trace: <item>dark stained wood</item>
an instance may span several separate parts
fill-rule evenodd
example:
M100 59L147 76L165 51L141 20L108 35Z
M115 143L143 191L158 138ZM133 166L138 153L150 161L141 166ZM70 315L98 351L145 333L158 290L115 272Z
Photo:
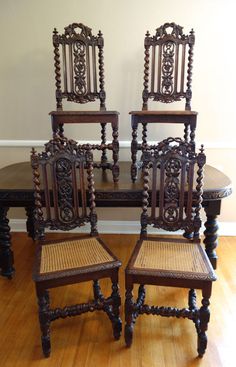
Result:
M131 115L134 114L137 116L148 116L152 115L159 119L162 116L176 116L177 120L179 116L180 120L181 118L181 121L178 122L181 123L184 116L193 116L199 114L197 113L199 112L186 110L182 111L178 110L174 111L167 111L163 110L161 111L143 110L141 111L131 111L130 113ZM178 120L176 121L177 123L178 121ZM163 122L165 122L164 120Z
M114 338L119 339L121 332L122 324L119 315L119 310L121 302L118 283L118 273L121 263L98 237L97 226L97 217L95 209L95 193L93 175L93 157L91 151L80 149L77 143L64 137L56 137L45 145L45 149L42 153L38 153L32 148L31 163L33 174L35 206L34 219L36 246L36 256L33 277L35 283L38 300L42 347L45 357L49 357L51 349L50 334L50 323L59 318L64 318L98 310L104 311L112 323ZM75 257L74 250L70 253L70 241L76 241L77 246L90 237L94 238L98 246L109 255L109 261L102 261L88 265L81 265L81 260L77 259L77 268L69 266L57 269L51 268L45 272L41 272L41 263L46 261L50 263L57 262L57 258L53 260L53 254L42 255L44 249L50 248L51 244L59 246L66 240L67 246L62 256L66 258ZM87 302L61 308L51 308L48 289L92 280L94 284L94 300ZM50 241L45 233L45 229L68 231L81 226L90 222L90 236L76 237L69 239L65 239L63 233L58 240ZM104 297L99 286L99 280L107 277L111 279L112 285L112 292L110 297ZM87 189L89 208L87 209L86 191ZM79 256L91 256L90 252ZM45 211L42 210L45 203ZM95 255L99 258L99 254Z
M173 23L167 23L156 29L156 33L152 37L148 31L144 41L145 53L143 102L143 110L148 110L148 99L152 99L155 101L166 103L170 103L174 101L186 100L185 109L190 111L191 107L190 105L192 94L191 87L192 79L193 48L195 41L195 36L193 30L191 30L189 35L183 35L183 27ZM186 61L187 61L187 69L185 73ZM150 62L151 64L151 73L150 70ZM156 86L156 80L158 81Z
M147 233L147 225L152 225L157 228L161 228L170 231L176 231L181 229L189 233L194 233L194 237L198 236L201 225L200 214L203 190L203 167L206 161L206 157L202 147L199 154L194 153L190 144L179 138L168 138L159 143L156 149L152 152L148 151L143 151L143 192L141 222L141 234L143 238ZM151 214L148 215L149 202L151 207ZM152 195L148 195L151 188ZM157 201L157 190L159 193Z
M7 213L9 207L22 207L26 208L28 233L33 239L34 235L34 230L32 226L32 211L34 207L34 199L33 195L31 167L29 162L20 162L5 167L0 170L0 243L1 250L0 262L2 270L2 275L9 277L13 274L14 270L13 261L13 252L11 246L10 227L8 223ZM96 206L101 207L141 207L142 201L142 186L141 171L138 172L138 180L134 184L130 180L130 175L129 170L130 166L130 162L120 162L121 171L119 183L114 184L112 177L111 172L103 172L99 170L94 170L94 178L96 185ZM216 253L217 241L217 216L220 215L221 205L221 200L232 193L232 185L230 179L220 171L206 164L204 172L204 177L203 206L207 216L205 224L205 237L204 242L206 247L206 251L215 269L217 257Z
M132 206L130 207L140 206L142 197L141 196L142 187L141 170L139 170L137 182L133 183L130 180L129 170L130 166L130 162L120 162L121 171L119 183L114 184L112 181L112 175L108 172L103 173L94 169L94 179L96 183L96 200L97 206ZM0 202L3 203L12 200L11 205L12 207L22 206L22 203L17 203L23 201L25 195L25 201L31 204L33 199L32 180L30 162L20 162L12 164L0 169ZM211 200L219 200L230 195L232 191L232 184L230 178L216 168L206 164L204 172L204 188L203 197L204 201ZM133 199L130 194L134 194ZM121 201L123 197L125 202Z
M182 27L172 22L163 25L156 29L156 33L152 36L147 31L144 42L145 53L144 62L144 87L142 95L143 100L142 111L130 111L131 117L132 134L131 151L132 164L131 167L131 178L134 183L137 178L137 152L143 149L143 146L147 146L149 139L148 140L147 128L149 123L180 123L184 125L184 139L191 142L193 150L195 149L195 132L197 121L197 112L191 112L193 50L195 39L193 30L190 31L189 35L184 35ZM148 99L161 103L170 103L179 101L185 99L185 111L148 111ZM142 143L138 143L138 124L143 124Z
M71 123L99 123L101 126L101 143L90 147L101 151L101 162L95 164L95 168L109 169L112 171L114 183L118 181L119 175L118 154L119 154L118 131L118 112L114 111L106 111L106 107L105 103L106 95L104 88L104 59L103 55L104 39L100 30L97 36L94 36L91 29L81 23L73 23L64 28L64 33L60 34L54 28L53 35L54 58L57 111L50 112L52 125L53 135L55 136L59 133L62 137L64 134L64 124ZM63 107L62 103L63 99L80 104L92 102L100 100L100 111L62 111ZM107 123L111 123L112 129L112 143L107 145L106 127ZM108 162L107 150L111 150L112 154L112 163Z
M206 159L202 146L198 154L193 152L191 144L179 138L168 138L159 143L154 151L143 151L143 192L140 239L134 249L125 271L126 296L125 305L125 340L128 347L132 346L134 327L137 317L143 314L168 317L187 318L193 321L198 335L198 342L197 349L199 358L204 355L207 345L207 339L206 332L210 316L209 306L212 286L212 282L216 280L216 276L206 253L200 245L199 231L201 226L200 212L203 192L203 172ZM189 288L188 307L180 309L176 307L159 306L150 306L145 303L145 285ZM152 225L156 228L160 228L173 232L180 229L193 234L191 239L182 240L171 236L165 238L147 237L147 225ZM151 255L141 248L151 241L152 245L152 258L160 259L155 266L151 261L152 266L147 265ZM198 309L195 289L202 289L202 305ZM186 269L186 249L188 245L188 252L193 251L190 266ZM137 300L133 299L133 288L135 284L139 284L139 290ZM157 202L156 191L159 181L159 201L158 210L156 211ZM197 270L196 264L204 262L204 270ZM136 262L141 251L142 261L140 266ZM151 202L151 212L148 214L149 198ZM165 243L168 249L164 246L158 246L160 242ZM169 259L171 251L174 259ZM149 196L149 186L152 192Z
M12 233L15 260L16 274L12 282L0 277L1 344L0 353L1 367L14 367L18 366L31 367L53 367L58 365L73 367L91 367L98 366L115 367L120 366L137 367L141 365L151 367L180 367L184 366L193 367L230 367L235 365L235 341L232 336L235 331L235 325L233 321L235 314L235 303L236 255L236 237L220 237L220 245L218 251L220 260L217 271L218 281L214 283L211 306L211 318L208 330L209 346L202 361L195 358L196 336L193 323L176 318L166 317L145 316L137 320L132 348L125 348L123 335L118 341L112 342L111 327L106 314L87 313L75 318L69 318L65 321L60 319L52 325L53 351L48 359L42 358L39 329L35 301L34 281L32 283L32 264L34 256L34 243L25 233ZM133 248L138 239L138 235L118 234L100 234L102 238L109 247L121 260L123 264L119 272L120 291L123 304L124 298L124 270ZM186 289L162 287L157 294L156 287L146 286L146 303L153 304L168 304L173 307L177 306L182 310L186 301ZM76 301L79 293L81 303L91 299L92 293L91 288L88 283L79 283L63 289L57 288L53 290L53 303L62 306ZM104 293L110 290L110 279L103 279L100 284ZM54 239L59 238L62 234L54 233L49 235ZM122 319L124 321L124 307L121 307ZM74 235L67 233L68 238ZM137 291L135 287L135 297Z

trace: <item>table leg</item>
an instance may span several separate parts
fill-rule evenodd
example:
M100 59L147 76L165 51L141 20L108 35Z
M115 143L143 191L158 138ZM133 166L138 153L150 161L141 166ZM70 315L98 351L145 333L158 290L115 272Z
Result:
M218 230L217 215L220 215L221 200L216 200L218 201L213 201L208 203L208 205L204 208L206 213L207 219L205 223L204 222L205 228L204 235L205 237L203 241L205 245L206 252L209 258L214 269L216 269L217 265L217 258L218 258L215 250L216 250L218 243Z
M0 261L1 275L4 276L8 277L9 279L12 278L13 272L14 274L14 269L13 265L14 263L13 252L11 249L11 238L10 231L9 220L7 217L8 207L0 207Z
M35 240L35 236L34 221L34 206L27 206L29 207L25 207L26 215L27 217L26 226L28 234L28 236L34 240Z

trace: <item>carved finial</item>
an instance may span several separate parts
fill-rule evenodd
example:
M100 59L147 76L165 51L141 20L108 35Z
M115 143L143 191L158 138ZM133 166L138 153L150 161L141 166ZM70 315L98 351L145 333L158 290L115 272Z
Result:
M204 146L205 145L201 144L200 153L204 153Z
M195 34L193 29L191 29L189 36L189 40L190 44L194 45L195 41Z
M54 27L53 34L55 35L59 34L58 33L57 29L55 28Z
M32 146L31 155L31 163L33 168L35 168L35 165L37 165L37 153L35 148L33 147Z
M148 37L150 36L150 32L148 31L147 31L145 36Z
M98 35L98 37L102 37L103 35L101 31L102 30L99 30Z
M32 155L36 155L36 149L33 147L32 146L31 153Z

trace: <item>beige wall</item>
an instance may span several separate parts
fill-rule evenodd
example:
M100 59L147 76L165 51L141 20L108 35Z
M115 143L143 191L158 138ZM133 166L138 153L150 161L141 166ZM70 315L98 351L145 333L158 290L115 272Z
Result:
M167 21L174 21L183 26L186 33L193 27L196 34L196 44L194 54L193 85L193 99L192 108L199 112L197 135L197 141L205 143L208 156L208 163L220 168L236 182L235 164L236 150L236 111L235 107L236 97L235 90L236 78L234 34L235 9L233 0L193 0L165 1L151 0L147 2L139 0L71 0L67 2L63 0L11 0L1 1L0 24L0 42L1 46L0 69L0 167L10 163L28 159L30 147L15 147L13 141L47 140L51 133L48 112L55 109L54 88L53 54L51 35L54 26L61 32L68 23L81 22L93 28L94 34L101 28L105 39L105 83L107 95L107 107L120 111L120 141L129 141L131 136L129 110L140 109L143 71L143 40L147 29L153 34L157 26ZM221 221L236 222L236 194L223 201ZM77 126L66 127L67 134L82 139L98 139L98 130L88 130L84 124L82 129ZM152 133L159 139L168 135L179 135L179 130L173 126L163 126ZM121 149L121 159L129 160L130 154L128 149ZM117 218L117 212L112 214L114 219ZM135 214L131 219L135 221Z

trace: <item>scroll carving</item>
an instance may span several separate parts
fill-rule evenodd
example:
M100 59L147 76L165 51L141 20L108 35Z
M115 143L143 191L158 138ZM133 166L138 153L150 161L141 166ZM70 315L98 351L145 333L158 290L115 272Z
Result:
M103 51L104 41L101 31L99 31L98 35L94 36L91 29L81 23L73 23L65 27L65 31L63 34L59 34L55 28L53 33L54 59L56 87L57 108L61 110L62 108L62 99L66 98L69 101L83 104L89 102L95 101L96 99L100 99L100 109L105 111L105 102L106 94L104 88L104 70ZM99 81L99 89L97 86Z
M42 228L47 227L51 229L57 229L68 230L82 225L87 222L91 222L91 233L96 232L97 217L95 211L95 201L93 175L93 165L92 167L93 157L91 152L87 147L87 150L82 150L76 142L63 137L58 136L45 144L45 152L37 154L35 150L32 150L31 161L34 177L35 190L36 226L39 238L43 236ZM87 187L85 179L87 175L89 182L88 196L90 199L90 214L87 216L87 204L86 191ZM42 199L40 186L41 180L43 183L42 190L45 201L45 214L43 211ZM85 167L89 167L86 175ZM43 173L40 178L39 169Z
M75 91L77 95L85 95L87 91L86 84L86 71L85 56L86 48L84 43L80 41L76 41L73 46L74 60L75 87Z
M202 204L203 167L205 163L205 156L202 146L200 154L193 152L191 144L179 138L168 138L159 143L152 151L147 146L147 150L143 152L143 162L144 166L143 170L144 174L143 209L141 220L141 235L146 234L146 228L147 224L151 224L155 227L171 231L175 231L179 229L188 230L197 234L201 225L200 214L201 202ZM159 211L156 215L156 209L157 202L155 194L152 194L152 208L151 215L147 217L148 195L149 188L148 181L150 174L150 170L152 170L152 193L157 192L157 180L159 180L160 191L159 196ZM194 166L198 166L196 174L196 178L194 178ZM193 205L195 207L193 212Z
M172 22L173 23L167 23L156 29L156 32L154 36L150 36L149 32L146 33L144 43L145 47L144 70L143 110L148 110L148 99L152 99L164 103L170 103L185 98L186 101L185 110L191 110L191 101L192 93L191 88L192 80L193 48L195 41L194 31L192 29L188 36L183 33L183 27L180 26Z

